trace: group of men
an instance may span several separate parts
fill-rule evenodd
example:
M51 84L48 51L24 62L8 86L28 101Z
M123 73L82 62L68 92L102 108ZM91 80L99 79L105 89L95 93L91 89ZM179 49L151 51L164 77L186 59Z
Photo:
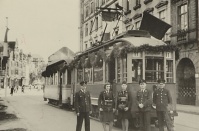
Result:
M159 81L158 79L158 88L152 93L147 89L147 85L146 81L142 79L139 82L140 89L137 92L136 100L136 104L139 110L140 129L143 131L151 131L151 127L150 124L151 120L150 115L150 111L152 110L152 106L156 108L157 118L158 119L159 131L164 131L164 126L166 123L167 129L169 131L173 131L173 124L170 118L169 113L170 109L172 112L172 108L168 109L168 108L170 104L171 106L172 102L171 96L169 90L165 89L165 80L160 79ZM115 96L111 89L111 85L107 83L104 87L104 91L101 92L99 96L98 103L100 115L100 119L102 123L104 130L104 131L108 131L106 129L107 122L109 125L109 131L111 131L113 123L114 117L115 112L119 112L117 114L122 123L122 131L128 131L129 122L128 121L130 115L131 117L130 107L131 109L131 104L132 100L129 99L132 97L128 97L131 95L127 89L127 84L124 80L121 85L121 92L120 90L116 96ZM75 108L77 116L77 120L76 131L81 131L83 120L85 121L85 131L90 131L90 119L89 117L92 112L91 105L91 98L90 94L86 89L86 82L82 81L80 84L81 90L76 93L75 98Z

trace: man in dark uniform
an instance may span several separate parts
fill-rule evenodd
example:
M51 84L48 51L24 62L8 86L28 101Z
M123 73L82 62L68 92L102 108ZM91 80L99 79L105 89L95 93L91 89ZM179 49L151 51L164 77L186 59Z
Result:
M85 131L90 131L90 120L89 116L91 112L91 100L90 93L87 91L86 90L85 82L83 81L81 82L80 83L80 89L81 87L80 91L77 92L75 96L75 107L77 115L77 120L76 131L81 131L83 120L84 118L85 122Z
M159 127L159 131L164 131L164 119L167 127L167 130L169 131L174 131L173 126L173 124L170 117L169 116L168 109L168 105L171 104L172 104L172 100L169 90L168 90L164 88L165 86L165 80L159 79L158 82L158 89L154 92L153 97L153 101L156 106L156 109L158 121Z
M148 89L146 89L146 81L142 79L142 80L139 81L140 90L137 91L137 103L139 110L140 122L141 130L144 131L151 131L150 120L150 114L152 103L152 96Z

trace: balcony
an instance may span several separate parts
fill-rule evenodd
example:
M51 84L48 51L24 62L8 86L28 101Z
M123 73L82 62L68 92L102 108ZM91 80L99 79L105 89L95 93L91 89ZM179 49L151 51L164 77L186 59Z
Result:
M153 1L154 0L144 0L144 3L145 5Z
M178 30L177 33L177 42L184 41L186 41L188 38L188 33L187 29L180 29L182 30Z
M132 8L135 10L136 10L140 8L141 8L141 4L138 4L134 7Z

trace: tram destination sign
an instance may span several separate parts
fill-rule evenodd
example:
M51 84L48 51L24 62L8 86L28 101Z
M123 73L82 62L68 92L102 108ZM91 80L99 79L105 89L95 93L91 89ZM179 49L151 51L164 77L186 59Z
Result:
M158 52L146 51L145 54L147 56L161 56L162 58L163 54L162 52Z

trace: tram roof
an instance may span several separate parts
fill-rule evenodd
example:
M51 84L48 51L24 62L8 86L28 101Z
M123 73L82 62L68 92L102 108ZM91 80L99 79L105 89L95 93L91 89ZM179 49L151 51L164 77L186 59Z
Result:
M146 44L150 46L155 46L153 47L158 46L167 45L166 43L161 40L159 40L153 37L150 37L146 36L148 37L140 36L142 37L136 36L121 36L123 37L113 40L113 39L108 41L105 43L96 47L89 49L85 51L78 55L79 56L81 56L88 53L97 51L102 48L110 47L117 43L122 42L123 42L130 45L137 47L141 46Z
M133 46L138 47L142 45L147 44L151 46L158 46L165 45L167 44L162 41L154 38L142 37L125 37L127 38L122 38L115 40L114 44L115 43L120 42L124 42Z

